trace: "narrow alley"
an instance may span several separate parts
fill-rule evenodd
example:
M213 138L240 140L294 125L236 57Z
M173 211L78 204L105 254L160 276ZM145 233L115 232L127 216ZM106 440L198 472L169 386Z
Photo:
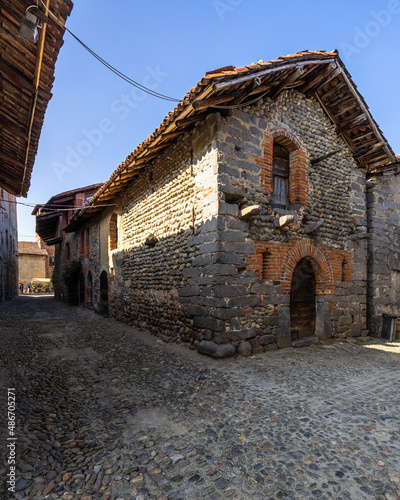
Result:
M399 423L400 343L385 343L372 339L325 342L301 349L288 348L253 356L215 360L175 344L167 344L144 331L101 317L86 309L68 306L47 296L24 296L0 305L1 367L1 453L6 459L0 467L0 497L21 499L194 499L380 499L400 499L400 434ZM16 469L14 486L7 459L10 455L6 389L15 389L16 441Z

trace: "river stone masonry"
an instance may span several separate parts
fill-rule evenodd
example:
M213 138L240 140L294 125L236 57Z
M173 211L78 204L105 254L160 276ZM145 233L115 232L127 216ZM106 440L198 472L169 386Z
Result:
M218 251L212 253L212 260L221 266L209 275L209 297L216 299L210 315L218 320L213 330L213 340L217 343L230 342L237 347L242 342L251 343L253 352L291 346L290 325L290 277L286 279L285 259L311 258L320 270L320 284L317 276L315 332L319 338L356 336L366 333L366 225L365 172L357 168L347 145L336 133L334 128L316 100L307 98L295 91L282 92L277 101L268 100L243 110L236 110L219 122L218 133L219 166L218 184L220 193L219 214L220 226ZM268 186L268 165L268 157L274 139L292 149L291 156L304 154L303 176L299 171L292 182L300 184L298 198L288 210L274 209L271 205L272 186ZM211 330L213 325L208 317L209 309L196 310L195 323ZM331 157L312 166L310 159L319 157L331 151L338 151ZM258 212L248 219L241 214L252 207L259 207ZM281 229L279 220L289 215L294 221ZM195 287L202 282L196 277L188 281ZM238 352L249 352L247 347Z
M368 241L369 248L368 279L368 312L369 322L368 327L371 334L377 337L380 333L382 313L398 317L400 313L398 298L400 294L400 180L398 173L390 173L386 175L372 177L367 181L368 219L368 229L371 236Z
M149 329L166 341L187 342L191 347L218 357L228 352L244 355L285 347L307 345L320 339L352 337L366 334L367 225L366 208L366 172L358 167L346 142L336 134L335 128L317 101L293 90L282 92L277 100L263 99L255 105L226 112L210 114L189 132L178 137L175 145L167 149L136 177L114 204L69 237L76 253L82 238L81 232L90 229L91 248L84 261L85 276L90 272L93 283L99 280L100 273L107 272L108 281L105 292L90 291L90 301L95 310L101 310L101 297L106 294L108 314L126 322ZM305 264L314 281L312 317L307 335L293 334L295 299L291 292L300 262ZM273 202L273 143L283 146L290 154L289 205L287 209L277 208ZM321 160L317 159L331 152L332 156Z

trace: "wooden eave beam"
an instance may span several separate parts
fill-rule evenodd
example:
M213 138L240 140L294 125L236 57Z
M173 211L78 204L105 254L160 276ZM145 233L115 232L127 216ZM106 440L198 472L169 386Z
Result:
M359 152L354 153L354 158L364 157L369 155L384 147L385 145L385 143L384 142L380 142L369 148L365 150L365 149Z
M23 75L22 75L1 59L0 60L0 74L15 85L20 88L33 92L35 91L34 87L32 84L32 82Z
M3 129L5 131L9 133L14 136L16 136L22 139L26 140L27 136L26 130L25 132L19 127L14 124L5 118L4 117L0 117L0 125Z
M227 95L221 95L199 101L193 102L193 109L197 111L209 108L210 106L222 104L231 101L240 96L243 96L243 90ZM245 97L249 94L245 93Z
M295 62L287 63L283 63L276 66L269 67L264 70L258 70L248 75L242 77L234 78L228 81L214 84L214 90L218 91L232 86L252 80L257 77L260 78L264 76L271 75L277 72L284 71L294 67L298 68L309 65L321 65L333 63L335 62L335 58L332 58L316 60L299 60Z
M324 99L341 91L341 89L345 88L346 86L345 82L343 81L335 85L329 90L321 95ZM321 90L322 92L324 91L322 90Z
M363 122L367 121L367 117L365 113L355 113L351 115L348 120L344 120L341 125L336 128L336 133L339 134L346 130L350 131L355 128L360 126L364 123Z
M327 81L329 81L335 77L340 73L340 69L338 67L336 62L331 62L328 66L319 71L317 67L316 71L316 75L314 78L312 72L310 81L300 88L302 92L306 94L308 93L312 94L314 92L314 88L327 78L332 77Z
M5 151L0 150L0 159L1 159L10 164L18 168L23 168L24 166L24 164L20 161L14 158L13 158L5 153L3 152Z
M396 159L393 153L389 148L382 134L379 130L374 120L367 107L363 102L360 96L347 76L345 72L343 72L343 77L348 85L351 92L354 96L360 107L366 114L370 123L371 127L373 130L378 140L385 143L384 149L388 157L389 162L395 161Z
M303 68L298 68L293 71L291 71L287 77L283 76L283 81L275 88L270 92L268 97L272 99L276 98L279 94L281 92L289 85L300 78L304 75L310 72L313 68L309 68L308 71L304 72Z

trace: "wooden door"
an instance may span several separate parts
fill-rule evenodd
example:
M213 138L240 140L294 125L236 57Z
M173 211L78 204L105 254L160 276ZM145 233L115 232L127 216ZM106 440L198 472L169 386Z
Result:
M316 290L315 275L310 263L307 259L301 259L298 263L294 271L292 279L290 298L290 309L291 331L292 340L311 336L315 334L316 297Z

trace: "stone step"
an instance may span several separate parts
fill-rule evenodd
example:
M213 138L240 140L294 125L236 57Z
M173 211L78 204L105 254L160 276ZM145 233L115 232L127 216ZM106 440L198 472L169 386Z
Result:
M292 342L292 346L295 347L304 347L317 343L319 339L318 338L316 335L312 335L314 336L305 337L293 340Z

